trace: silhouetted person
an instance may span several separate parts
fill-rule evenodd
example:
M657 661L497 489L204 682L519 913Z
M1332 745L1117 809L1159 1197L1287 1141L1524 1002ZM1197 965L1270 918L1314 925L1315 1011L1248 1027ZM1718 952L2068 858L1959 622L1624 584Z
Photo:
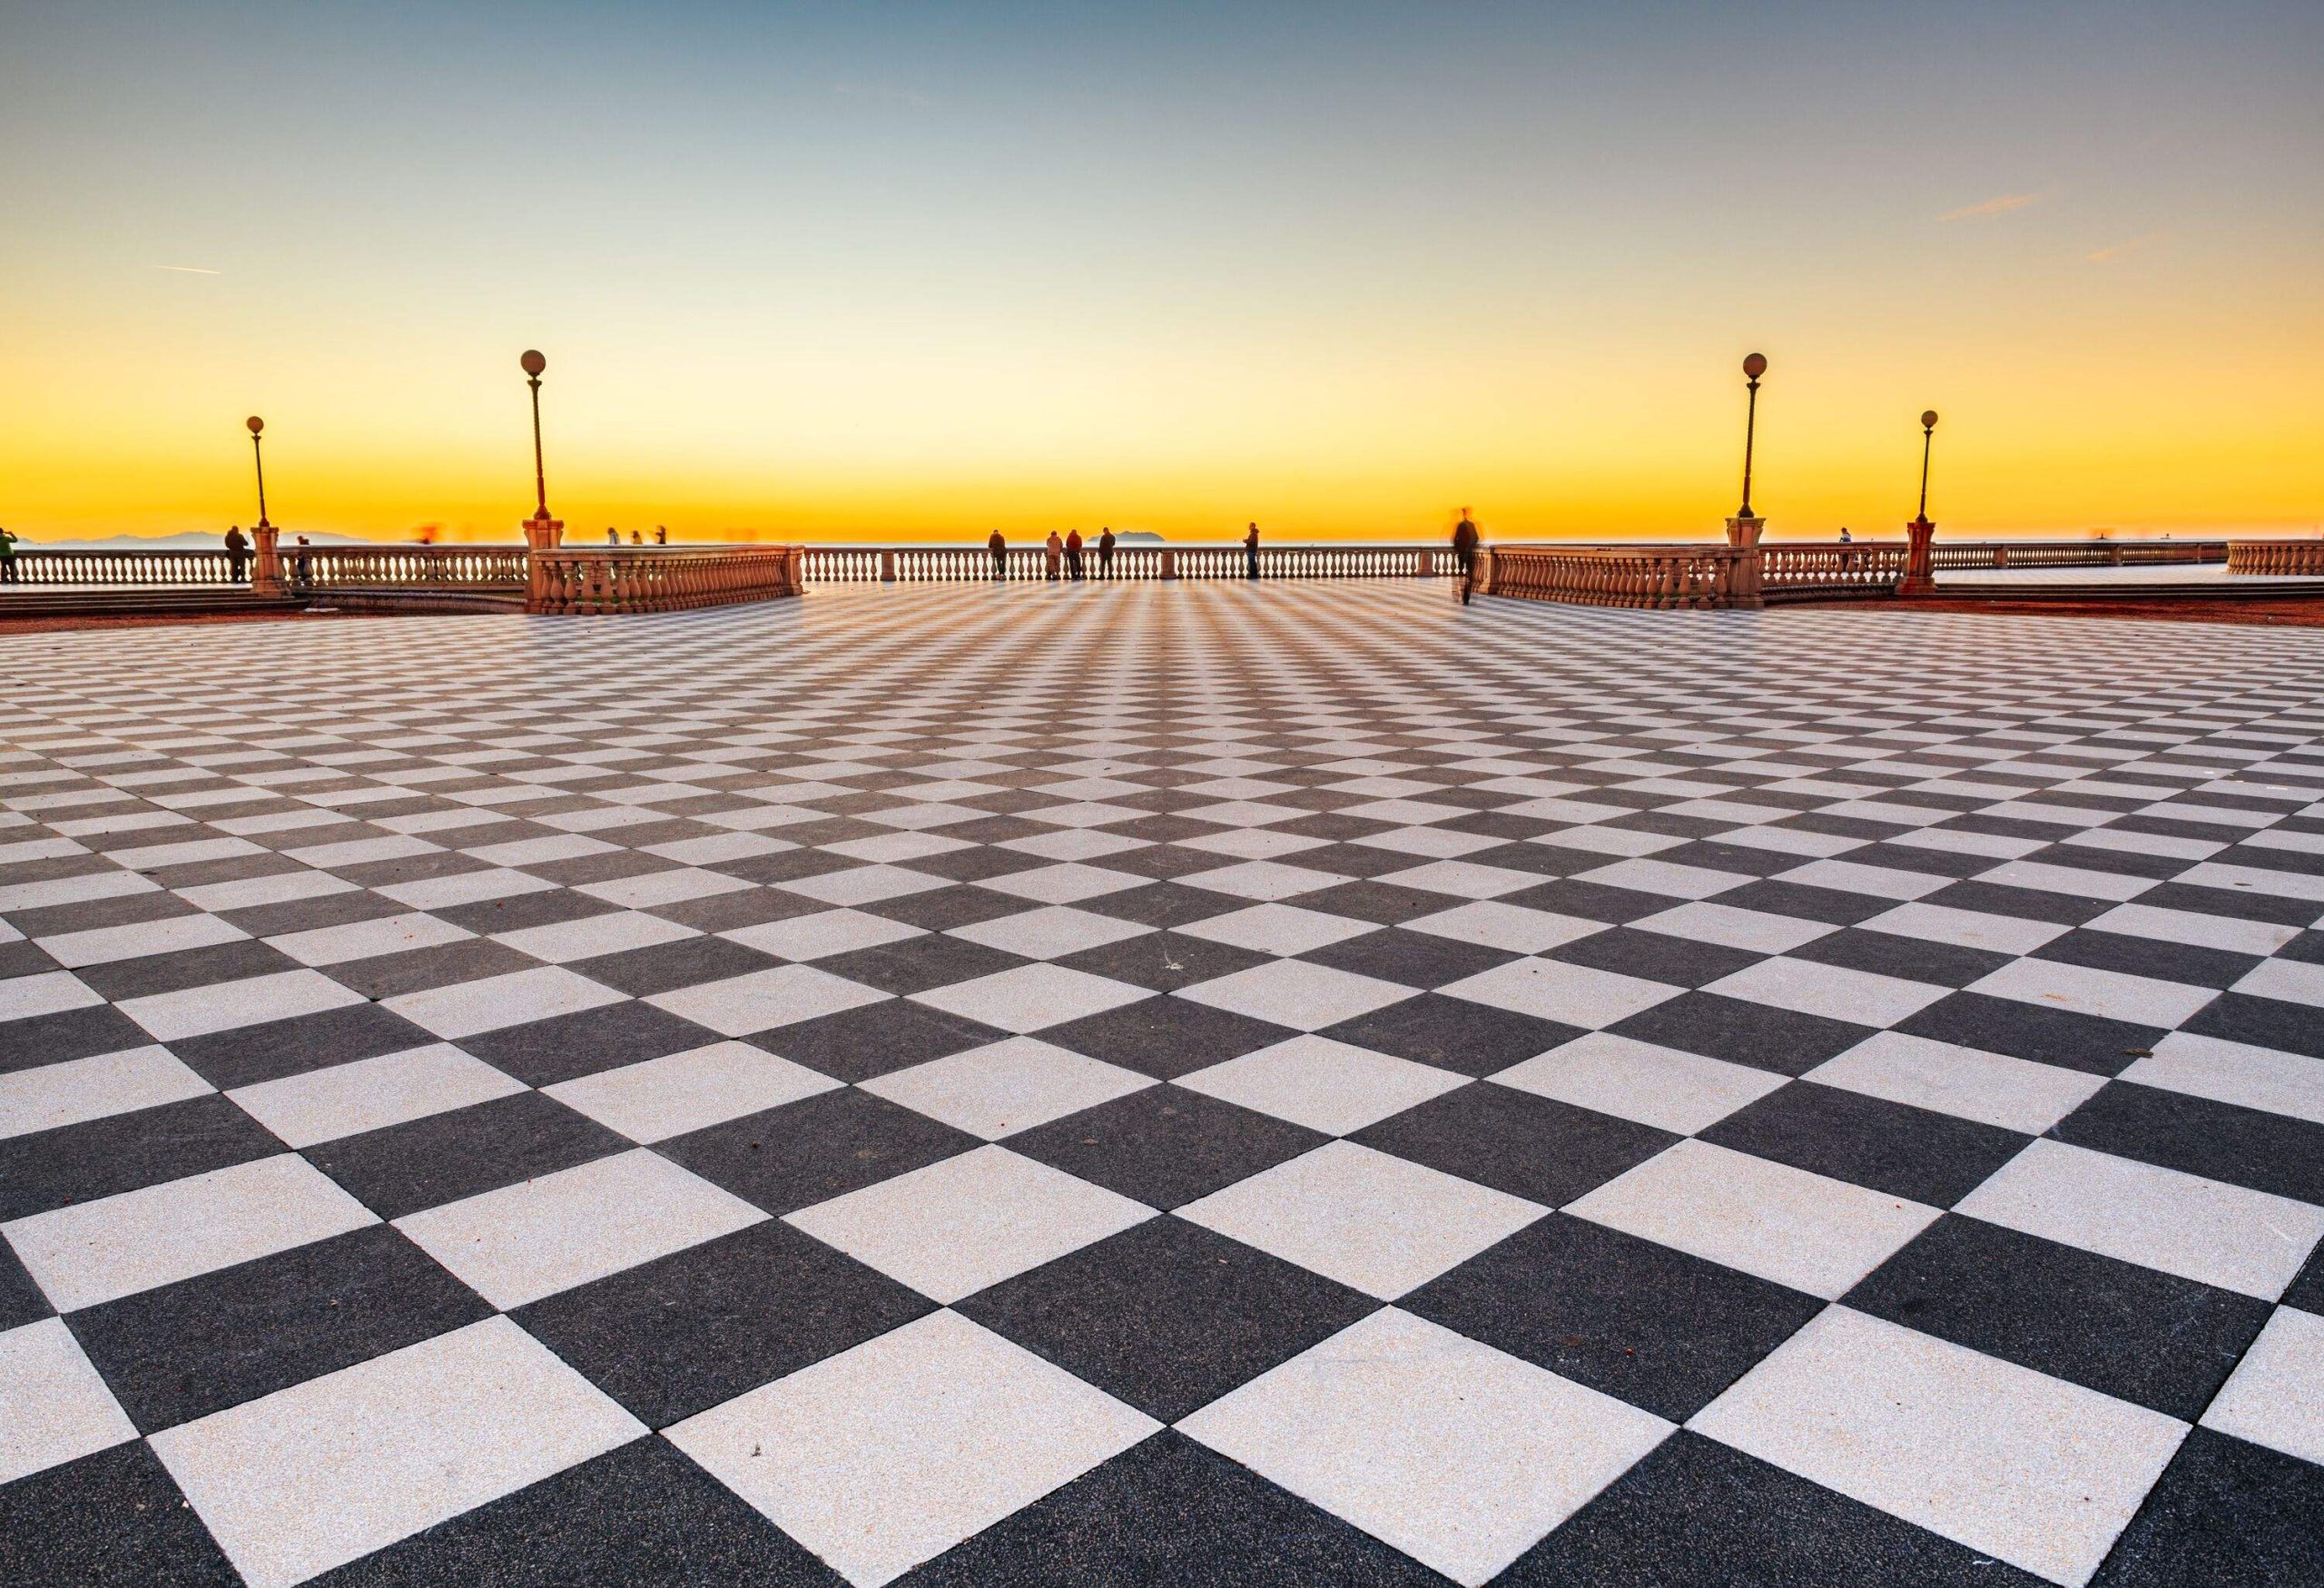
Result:
M665 526L656 526L655 542L657 546L668 544L669 533Z
M1259 529L1256 523L1252 522L1248 525L1244 543L1246 552L1246 577L1254 581L1260 577Z
M231 583L239 584L245 582L248 571L248 558L251 544L239 526L231 526L223 538L223 541L229 562L229 577Z
M18 536L0 527L0 583L16 584L19 578L15 550Z
M1840 543L1845 544L1852 543L1852 535L1847 527L1842 526L1838 532L1838 539Z
M1104 579L1111 579L1113 558L1117 538L1108 526L1102 528L1098 543L1098 562L1099 577Z
M992 577L996 581L1005 581L1007 569L1007 544L1002 532L996 528L989 536L987 543L991 560Z
M1461 518L1452 533L1452 548L1462 580L1462 600L1463 605L1469 604L1472 594L1476 554L1480 540L1480 532L1471 518L1467 507L1461 508Z
M1077 528L1068 533L1065 542L1065 554L1068 576L1071 580L1079 581L1084 578L1083 541Z
M620 538L617 529L609 526L606 531L608 546L619 546Z
M630 545L635 546L642 546L644 542L641 531L634 529L631 533Z
M1045 544L1046 557L1046 578L1054 581L1059 578L1063 547L1063 542L1057 531L1051 530Z
M297 547L292 558L292 576L294 584L300 587L308 585L310 578L309 538L304 536L298 536L295 542Z

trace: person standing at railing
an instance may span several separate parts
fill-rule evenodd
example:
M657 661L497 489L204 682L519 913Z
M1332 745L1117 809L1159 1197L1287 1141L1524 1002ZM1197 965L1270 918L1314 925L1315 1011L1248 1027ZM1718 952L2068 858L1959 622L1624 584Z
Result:
M608 545L617 547L620 543L618 529L613 527L608 527L606 533Z
M655 537L655 544L658 546L666 546L668 542L668 531L665 526L657 525Z
M237 524L230 527L223 538L229 564L229 582L237 585L246 582L251 542Z
M1112 577L1113 558L1117 538L1108 526L1102 528L1098 542L1098 567L1100 579L1108 579Z
M296 547L292 560L292 582L296 587L304 587L310 583L310 573L309 538L303 535L296 538L295 543Z
M1475 559L1481 535L1470 514L1470 509L1464 506L1460 509L1461 517L1452 533L1452 549L1462 582L1461 599L1464 606L1470 604L1472 593Z
M1255 581L1260 577L1260 559L1259 556L1260 536L1257 525L1253 522L1248 525L1244 543L1246 553L1246 577Z
M1063 540L1054 528L1049 534L1045 544L1046 558L1046 578L1051 582L1059 579L1063 550Z
M1065 556L1068 577L1077 583L1084 578L1083 541L1078 529L1068 530L1065 542Z
M1002 532L996 528L988 538L987 544L991 561L992 577L995 581L1005 581L1007 569L1007 543Z
M19 578L15 549L19 537L0 527L0 583L15 584Z

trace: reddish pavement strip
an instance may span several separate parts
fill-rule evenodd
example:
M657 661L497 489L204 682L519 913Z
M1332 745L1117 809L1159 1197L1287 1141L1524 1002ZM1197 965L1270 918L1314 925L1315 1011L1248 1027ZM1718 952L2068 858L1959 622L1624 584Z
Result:
M275 612L60 616L32 617L0 617L0 636L91 629L190 625L292 622L301 623L387 616L394 614L340 612Z
M2278 600L2112 597L2010 600L1935 597L1896 599L1878 604L1885 610L2091 617L2309 627L2324 627L2324 597L2289 597ZM1792 604L1830 607L1864 606L1860 601Z

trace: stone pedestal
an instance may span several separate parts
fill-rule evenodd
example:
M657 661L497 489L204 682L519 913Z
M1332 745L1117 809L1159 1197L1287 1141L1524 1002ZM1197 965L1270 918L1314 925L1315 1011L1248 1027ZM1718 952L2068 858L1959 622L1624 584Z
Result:
M286 589L278 547L280 529L262 521L252 528L253 558L251 583L251 593L255 596L282 596Z
M895 583L897 578L896 554L892 548L883 548L880 554L880 580L883 583Z
M549 518L544 510L521 523L528 551L527 562L527 611L536 614L550 610L554 595L549 571L541 554L557 548L561 544L564 521Z
M544 510L522 522L521 528L529 549L539 550L552 549L561 545L563 521L549 518Z
M1165 547L1160 550L1158 557L1158 578L1165 580L1176 580L1177 576L1175 547Z
M1935 526L1923 515L1905 525L1908 544L1906 566L1896 590L1899 596L1924 596L1934 592L1932 540Z
M1738 608L1759 608L1762 605L1762 559L1759 541L1767 520L1758 516L1734 516L1725 520L1728 546L1747 554L1737 561L1729 587L1728 604Z

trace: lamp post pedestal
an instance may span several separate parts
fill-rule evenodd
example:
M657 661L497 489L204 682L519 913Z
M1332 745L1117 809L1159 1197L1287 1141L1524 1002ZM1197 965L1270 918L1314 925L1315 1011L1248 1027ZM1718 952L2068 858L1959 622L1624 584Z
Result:
M550 518L544 509L521 523L528 549L542 550L554 548L561 545L563 521Z
M1935 525L1927 519L1925 513L1905 526L1908 541L1906 567L1896 590L1899 596L1920 596L1934 593L1932 541Z
M278 548L280 528L262 521L251 528L253 556L251 589L252 596L279 597L287 593Z
M522 523L528 550L527 564L527 611L537 613L552 609L547 603L551 593L548 570L540 553L557 547L561 543L564 522L548 517L545 508Z
M1730 547L1741 549L1757 549L1766 521L1763 518L1753 516L1729 517L1726 521L1727 538Z

